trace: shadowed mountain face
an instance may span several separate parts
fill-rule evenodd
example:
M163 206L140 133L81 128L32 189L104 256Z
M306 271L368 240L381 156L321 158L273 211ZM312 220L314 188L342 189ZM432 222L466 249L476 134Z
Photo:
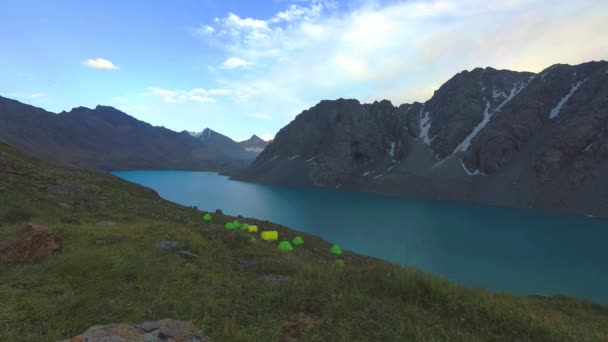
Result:
M250 167L236 178L276 184L323 186L418 197L474 201L499 205L553 209L608 216L608 130L608 63L603 61L576 65L555 65L537 74L487 68L461 72L448 81L425 103L404 104L396 108L387 100L362 105L356 100L323 101L298 115L290 124L284 127Z
M93 109L82 107L75 108L70 111L56 114L0 96L0 140L25 152L55 163L85 168L109 170L146 169L162 169L221 170L245 166L254 159L255 155L247 154L241 149L236 153L229 149L204 144L186 132L178 133L162 127L155 127L134 118L112 107L98 106Z

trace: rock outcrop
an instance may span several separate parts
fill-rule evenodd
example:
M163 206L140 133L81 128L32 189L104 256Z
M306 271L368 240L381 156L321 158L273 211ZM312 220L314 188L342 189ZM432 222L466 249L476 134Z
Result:
M312 185L418 197L472 201L498 205L562 210L608 217L608 130L608 62L600 61L573 66L557 64L537 74L487 68L461 72L442 85L426 103L404 104L396 107L386 100L363 105L356 100L323 101L300 114L277 134L275 138L248 169L233 178L282 185Z
M93 326L80 335L61 342L166 342L210 342L211 340L205 336L189 322L180 321L169 319L165 319L154 322L145 322L141 324L113 324Z
M26 223L22 225L17 234L17 238L12 240L0 240L0 263L7 263L9 264L30 261L38 257L42 257L50 255L62 249L62 240L57 236L44 227L33 223Z

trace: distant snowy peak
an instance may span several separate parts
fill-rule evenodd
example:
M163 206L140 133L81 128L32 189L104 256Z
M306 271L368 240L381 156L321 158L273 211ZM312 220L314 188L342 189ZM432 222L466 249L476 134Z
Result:
M269 143L261 138L254 134L249 139L239 142L239 146L240 145L248 152L258 154L262 152Z
M202 134L202 132L199 132L187 131L187 133L196 138L200 138Z
M243 153L251 155L252 154L256 155L262 152L269 142L262 139L254 134L248 139L240 142L236 142L229 137L205 127L203 131L199 132L187 131L191 136L201 141L203 144L208 145L220 146L224 148L229 148L233 150L238 150Z
M188 131L189 134L194 137L201 140L203 142L207 140L213 135L219 135L224 136L208 128L206 128L201 132L196 132ZM227 137L226 137L226 138L230 139Z

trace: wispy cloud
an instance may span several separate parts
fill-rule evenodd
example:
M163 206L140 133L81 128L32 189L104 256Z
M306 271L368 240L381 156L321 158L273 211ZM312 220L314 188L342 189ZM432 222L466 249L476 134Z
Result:
M197 35L204 36L212 34L215 30L212 26L208 25L203 25L194 30L194 33Z
M346 5L342 2L315 0L292 5L268 18L247 18L233 12L204 25L210 26L204 39L225 54L226 62L238 55L249 67L237 74L216 74L218 83L232 91L234 99L246 105L256 103L261 112L291 116L324 98L353 97L366 101L387 98L396 103L427 100L437 87L459 71L480 66L536 71L555 63L578 63L593 59L608 59L608 43L603 33L608 2L589 0L512 0L497 2L481 0L463 0L359 1Z
M229 89L209 89L197 88L190 90L173 90L156 87L148 87L149 92L145 93L144 95L159 97L163 102L168 103L196 102L200 103L215 102L217 96L225 96L230 94Z
M250 62L239 58L233 57L227 59L223 62L222 67L226 69L233 69L247 66L253 64Z
M110 61L103 58L97 58L93 59L89 59L82 63L88 67L97 69L116 70L120 69L119 68L119 67L115 65Z

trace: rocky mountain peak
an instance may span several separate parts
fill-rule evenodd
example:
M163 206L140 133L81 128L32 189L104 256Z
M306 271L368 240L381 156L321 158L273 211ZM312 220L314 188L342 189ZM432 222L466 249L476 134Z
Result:
M329 186L396 194L437 198L468 199L503 205L530 206L554 208L568 206L569 210L608 213L608 178L602 176L608 168L608 63L600 61L575 65L557 64L537 73L502 70L489 67L462 71L448 80L424 103L403 104L396 107L386 100L363 104L353 99L325 100L299 114L291 123L279 131L275 138L243 175L244 179L280 184Z

